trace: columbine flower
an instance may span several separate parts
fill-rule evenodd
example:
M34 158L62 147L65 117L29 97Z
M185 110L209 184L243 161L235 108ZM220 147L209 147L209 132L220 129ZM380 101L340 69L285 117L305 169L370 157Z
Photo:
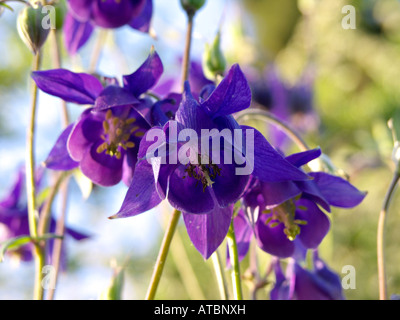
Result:
M119 212L110 218L131 217L156 207L165 198L175 208L183 212L184 219L190 238L195 246L205 258L209 257L217 248L226 236L231 221L233 210L232 206L241 196L249 179L249 174L236 174L236 169L244 166L225 161L225 148L231 153L246 155L246 161L250 156L244 149L248 128L254 135L254 166L253 174L268 181L305 180L310 178L279 155L259 132L252 128L239 126L232 116L233 113L245 109L250 105L251 95L247 82L239 67L235 65L208 98L199 102L192 96L188 83L186 83L183 97L174 121L168 121L159 131L167 134L157 142L158 146L166 145L164 154L155 147L153 138L154 130L149 130L141 141L134 178ZM213 154L219 154L221 161L217 163L213 162L212 154L204 160L197 142L187 147L186 137L182 140L173 137L170 129L176 127L178 138L180 132L190 132L199 137L199 141L205 138L201 129L217 129L217 133L225 129L233 136L234 130L239 129L243 144L237 147L225 142L223 148L212 150ZM190 162L183 164L173 160L174 153L190 154ZM206 142L211 142L211 138L207 135Z
M294 259L290 258L286 270L286 274L283 273L280 264L279 260L276 261L274 267L276 278L275 286L270 293L271 300L343 300L344 298L340 277L327 266L324 261L319 258L316 249L313 254L313 270L308 270L302 267L300 263Z
M244 235L238 241L244 249L241 253L242 258L248 250L248 244L253 233L253 228L259 247L268 253L283 258L294 256L298 247L317 248L329 230L330 222L328 218L318 205L330 213L330 206L350 208L358 205L364 198L366 194L361 192L347 181L339 177L322 172L311 172L307 174L314 180L302 181L268 182L253 178L243 198L244 208L235 219L239 236ZM287 161L299 168L315 158L319 157L321 153L320 148L285 157Z
M28 210L23 198L24 192L24 183L25 175L22 169L20 170L16 180L13 185L9 194L0 201L0 242L2 242L19 236L30 235L29 229ZM18 258L23 261L28 261L32 260L33 256L32 252L33 248L33 244L28 244L19 248L15 251L8 251L11 255ZM66 234L76 240L82 240L88 238L88 236L70 228L66 228ZM52 217L49 226L49 232L54 233L56 229L56 221ZM42 173L37 171L36 178L36 185L39 186ZM50 251L54 240L50 239L49 242Z
M158 81L163 69L161 61L156 52L152 52L147 59L138 70L131 74L123 77L123 88L111 82L104 89L101 82L96 78L87 74L78 74L62 69L34 72L32 76L39 88L48 93L61 98L68 102L95 105L83 112L76 122L67 127L60 136L45 163L48 168L58 170L69 170L79 166L82 172L95 183L104 186L115 185L122 180L129 186L137 159L139 143L144 134L150 127L149 122L144 119L148 116L152 101L142 95Z
M69 10L66 16L64 25L65 41L66 47L70 54L76 53L86 42L90 37L93 31L94 27L109 28L118 28L127 25L137 30L144 32L148 32L150 27L150 22L152 14L152 0L72 0L68 0L68 4Z

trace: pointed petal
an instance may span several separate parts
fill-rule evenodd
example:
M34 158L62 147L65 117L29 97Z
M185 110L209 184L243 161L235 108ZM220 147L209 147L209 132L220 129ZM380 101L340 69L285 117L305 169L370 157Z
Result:
M323 212L311 201L305 199L301 199L295 203L297 208L295 218L296 219L307 221L307 224L300 226L301 230L299 236L298 236L302 243L305 247L315 249L322 241L328 232L330 227L330 223L329 219L324 212ZM304 210L300 210L299 206L303 207Z
M54 170L70 170L77 167L80 163L75 161L70 157L67 147L67 141L72 130L75 124L70 124L62 133L57 140L44 163L47 168Z
M247 108L250 106L251 100L251 91L247 81L239 66L236 64L232 66L227 75L203 104L209 115L213 118L229 115Z
M314 173L310 173L325 199L329 202L330 205L338 207L347 208L355 207L362 202L366 195L366 193L360 191L355 187L347 181L339 177L331 175L326 173L320 172L316 172Z
M63 28L64 34L64 43L67 50L70 55L74 55L89 39L93 31L93 25L89 22L81 22L74 18L74 16L67 11Z
M105 88L96 99L95 104L95 110L103 110L112 107L130 105L136 104L140 103L138 99L132 94L123 88L113 85Z
M163 72L163 67L162 62L159 56L156 51L152 51L144 63L133 73L129 75L123 77L124 88L130 92L136 97L138 97L143 93L144 93L151 88L156 85Z
M135 169L133 180L128 190L122 205L118 213L110 217L110 219L123 218L137 215L147 211L157 206L162 200L156 190L154 175L152 166L145 160L138 163Z
M53 69L55 70L40 71L32 72L32 78L40 89L48 94L56 96L68 102L71 102L79 104L94 104L95 99L103 89L101 82L93 76L83 73L76 73L63 69Z
M231 222L234 207L230 206L225 208L219 208L217 207L209 213L201 214L193 214L183 213L183 216L187 231L192 242L196 248L206 260L210 257L213 252L218 248L225 238Z
M153 12L153 5L152 0L146 0L146 3L143 9L138 16L134 17L129 24L131 27L137 30L144 32L149 32L152 14Z
M290 162L290 163L297 167L300 167L317 158L321 155L321 148L317 148L315 149L293 154L285 158Z
M245 126L241 126L245 139L245 143L254 150L254 154L246 154L246 159L254 164L254 169L252 175L256 177L261 181L270 182L274 182L292 180L308 180L311 178L302 171L294 166L280 155L269 143L259 131L251 127ZM248 140L249 134L248 130L254 131L254 141Z
M261 182L261 190L264 200L264 205L268 207L278 205L301 194L301 190L297 187L295 183L291 181L286 181L282 182Z

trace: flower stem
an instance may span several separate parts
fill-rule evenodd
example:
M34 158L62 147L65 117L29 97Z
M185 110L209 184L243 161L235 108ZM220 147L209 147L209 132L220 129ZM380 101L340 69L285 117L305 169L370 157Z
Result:
M240 272L239 259L236 240L234 229L233 221L232 221L228 232L227 237L229 253L231 261L232 269L232 279L234 298L236 300L243 300L242 290L241 285L241 279Z
M400 178L400 172L396 169L392 180L388 190L385 196L383 206L380 212L378 224L377 235L377 258L378 270L379 290L379 294L380 300L387 300L387 292L386 273L385 266L384 245L385 225L386 227L387 214L393 194L396 188L398 182Z
M181 212L175 209L171 217L170 221L165 234L163 240L158 256L150 283L146 296L146 300L154 300L155 295L159 284L165 263L170 247L172 239L174 234L181 215Z
M288 125L268 111L257 109L250 109L237 113L236 119L239 123L242 119L244 121L250 118L260 117L276 125L283 131L284 131L287 136L292 139L293 142L299 147L301 151L306 151L310 149L307 144L296 131L295 131Z
M187 28L185 49L182 64L182 88L184 84L184 83L188 78L189 73L190 57L191 44L192 40L193 24L194 13L190 12L187 12L188 21L187 24Z
M228 292L223 270L221 262L221 259L218 250L216 250L211 256L215 273L217 279L221 300L228 300Z

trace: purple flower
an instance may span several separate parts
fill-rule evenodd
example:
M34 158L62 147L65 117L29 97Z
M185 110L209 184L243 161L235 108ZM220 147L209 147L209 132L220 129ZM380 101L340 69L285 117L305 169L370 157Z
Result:
M78 166L85 175L95 183L104 186L110 186L119 183L122 179L128 186L131 182L135 165L140 141L144 134L150 127L148 120L152 103L151 99L141 96L156 83L164 70L160 59L156 52L152 52L144 63L134 73L123 77L123 87L118 86L111 80L105 88L97 78L87 74L78 74L62 69L34 72L32 76L40 89L48 93L61 98L68 102L94 105L90 108L85 110L78 119L64 130L58 139L45 162L48 168L56 170L69 170Z
M13 238L30 234L29 229L28 211L25 203L24 203L24 185L25 175L22 169L20 170L16 179L8 195L3 198L0 202L0 242L2 242ZM28 261L32 260L33 254L32 256L33 244L28 244L19 248L15 251L8 251L12 256L17 257L23 261ZM76 240L82 240L88 238L88 236L70 228L66 228L66 234ZM52 217L50 221L49 232L54 233L56 229L56 221ZM42 172L37 172L36 177L36 182L37 188L40 184ZM53 240L49 240L49 248L51 251Z
M298 248L304 247L310 249L317 248L329 230L330 226L329 219L319 206L330 213L330 206L349 208L356 206L364 199L366 193L361 192L347 181L339 177L322 172L311 172L307 174L314 180L302 181L267 182L257 178L253 178L243 198L244 210L240 211L235 220L238 225L238 233L247 235L242 239L238 239L239 245L242 240L244 251L239 254L243 257L247 252L251 235L254 234L261 249L272 255L283 258L295 255ZM287 161L299 168L322 154L319 148L285 157Z
M113 0L68 0L68 4L69 10L66 16L64 25L65 41L66 47L70 54L76 53L86 42L90 37L93 31L94 27L109 28L117 28L128 25L134 29L144 32L148 32L150 28L150 22L152 15L153 7L152 0L121 0L117 1Z
M189 84L186 84L181 103L175 115L175 121L166 121L163 126L148 131L140 144L138 159L132 183L119 212L110 218L130 217L152 209L165 199L176 209L182 211L185 223L191 240L200 253L207 258L216 250L226 236L232 217L233 205L241 196L249 180L250 173L237 175L237 169L243 168L253 158L253 174L268 181L307 180L309 177L279 155L259 132L252 128L238 125L232 116L233 113L249 107L251 99L250 88L238 65L234 65L216 89L204 100L197 101L191 94ZM206 159L202 148L199 148L199 141L203 139L209 144L213 139L202 130L209 132L215 129L218 133L224 131L234 137L235 129L239 131L243 143L238 147L224 141L224 146L212 150ZM239 164L225 161L230 153L246 159L245 163ZM248 134L253 134L253 156L249 155L243 146L250 141ZM190 144L191 140L187 141L187 137L179 138L182 132L195 134L200 140ZM174 158L178 154L191 155L187 163L177 162ZM157 138L155 145L153 135L156 131L165 134ZM216 153L220 158L218 163L212 160ZM164 152L160 152L161 146L165 146Z
M271 300L344 300L344 297L340 277L327 266L318 256L317 252L314 250L313 263L313 270L308 270L304 268L294 259L290 258L286 270L286 274L283 273L278 259L276 262L274 268L276 279L275 285L270 294Z

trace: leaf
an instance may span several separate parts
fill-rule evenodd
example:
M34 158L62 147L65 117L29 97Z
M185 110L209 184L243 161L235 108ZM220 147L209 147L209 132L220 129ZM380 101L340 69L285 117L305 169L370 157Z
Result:
M26 236L21 236L14 238L8 240L3 242L0 248L0 262L3 262L5 253L9 250L16 250L32 241L32 237L30 236L24 235Z
M11 7L5 3L1 2L0 5L1 6L6 8L13 12L14 11L12 7ZM0 13L1 15L1 11L0 9Z

